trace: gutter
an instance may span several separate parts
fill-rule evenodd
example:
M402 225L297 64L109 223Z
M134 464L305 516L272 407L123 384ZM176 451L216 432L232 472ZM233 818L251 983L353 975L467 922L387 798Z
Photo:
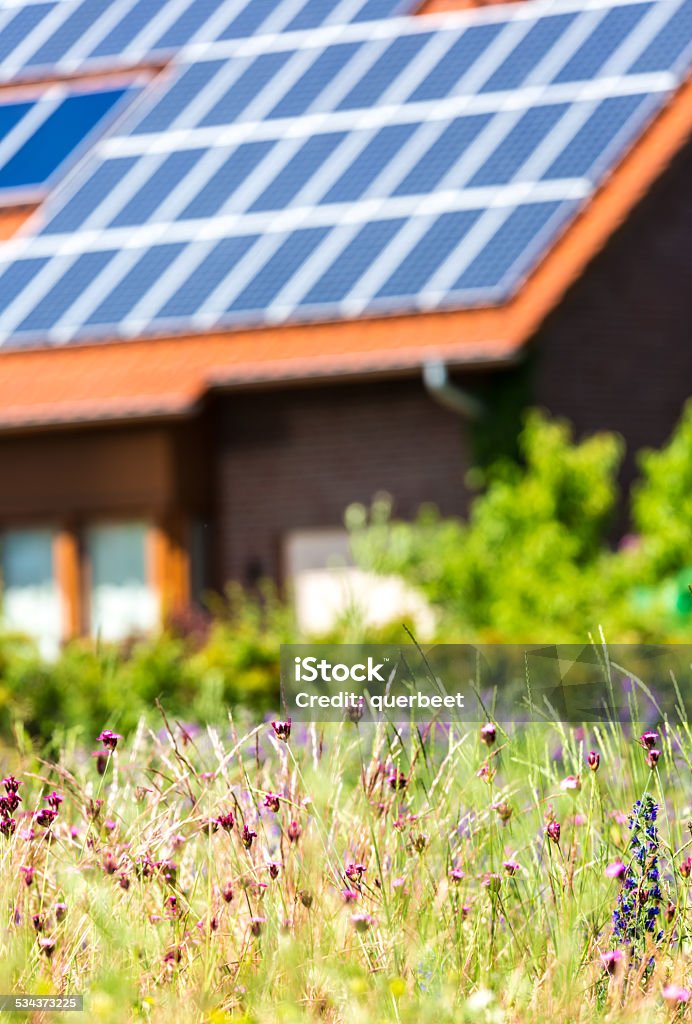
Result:
M440 359L424 362L422 370L423 382L429 394L440 405L454 412L458 415L468 420L476 421L482 418L486 412L486 407L482 402L465 390L461 388L450 379L446 363Z

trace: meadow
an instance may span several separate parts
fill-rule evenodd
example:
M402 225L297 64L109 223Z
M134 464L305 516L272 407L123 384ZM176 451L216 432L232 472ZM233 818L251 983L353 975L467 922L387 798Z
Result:
M351 723L319 726L245 720L202 729L171 720L161 713L160 728L143 725L125 738L105 730L89 751L69 743L58 758L44 760L18 732L13 755L5 758L0 809L0 992L85 994L85 1012L68 1015L67 1021L233 1022L411 1022L665 1022L685 1019L690 1002L691 735L686 721L567 727L561 724L401 727ZM64 1020L32 1009L9 1020Z

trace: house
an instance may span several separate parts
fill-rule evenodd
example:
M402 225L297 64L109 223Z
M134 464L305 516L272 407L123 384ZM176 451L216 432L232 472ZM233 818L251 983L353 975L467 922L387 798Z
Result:
M386 490L404 517L426 501L453 515L466 508L465 473L482 449L491 454L515 428L515 410L534 401L569 416L580 430L619 429L632 449L661 442L673 425L692 382L692 299L686 257L692 230L692 83L692 0L534 0L462 10L451 0L432 0L421 13L393 0L252 0L112 0L51 0L0 7L0 233L0 524L4 618L51 644L84 631L116 640L232 579L251 585L266 575L284 582L321 569L344 549L343 511Z

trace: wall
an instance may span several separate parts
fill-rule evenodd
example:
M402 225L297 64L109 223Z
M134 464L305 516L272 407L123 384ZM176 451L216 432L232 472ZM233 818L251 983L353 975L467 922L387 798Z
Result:
M629 449L622 480L627 484L635 473L634 453L643 446L659 446L671 432L687 397L692 395L692 278L690 268L690 241L692 237L692 145L688 145L600 253L535 338L537 373L534 392L540 404L571 419L580 433L606 428L623 433Z
M468 465L462 420L433 403L419 379L290 389L280 392L229 394L220 398L214 411L219 445L215 477L217 533L216 554L217 577L251 582L263 575L280 573L282 538L288 530L342 525L344 509L353 501L369 503L377 491L387 490L394 496L396 514L412 517L422 502L435 502L445 514L459 514L465 507L464 474Z

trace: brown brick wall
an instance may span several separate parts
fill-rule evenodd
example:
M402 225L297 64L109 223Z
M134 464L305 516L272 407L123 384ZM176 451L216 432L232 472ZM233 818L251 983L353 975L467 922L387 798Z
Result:
M606 428L620 432L627 440L628 454L622 481L629 482L635 472L634 453L643 446L658 446L669 435L692 388L692 144L687 146L600 253L546 323L535 340L537 360L536 396L540 404L571 419L580 433Z
M214 412L218 442L216 477L216 582L227 579L251 580L254 576L280 573L281 538L288 530L342 525L344 509L353 501L369 503L378 490L392 493L398 515L412 517L422 502L435 502L446 515L462 512L465 503L463 478L468 465L462 420L433 403L418 379L293 389L280 392L230 395L220 399Z

